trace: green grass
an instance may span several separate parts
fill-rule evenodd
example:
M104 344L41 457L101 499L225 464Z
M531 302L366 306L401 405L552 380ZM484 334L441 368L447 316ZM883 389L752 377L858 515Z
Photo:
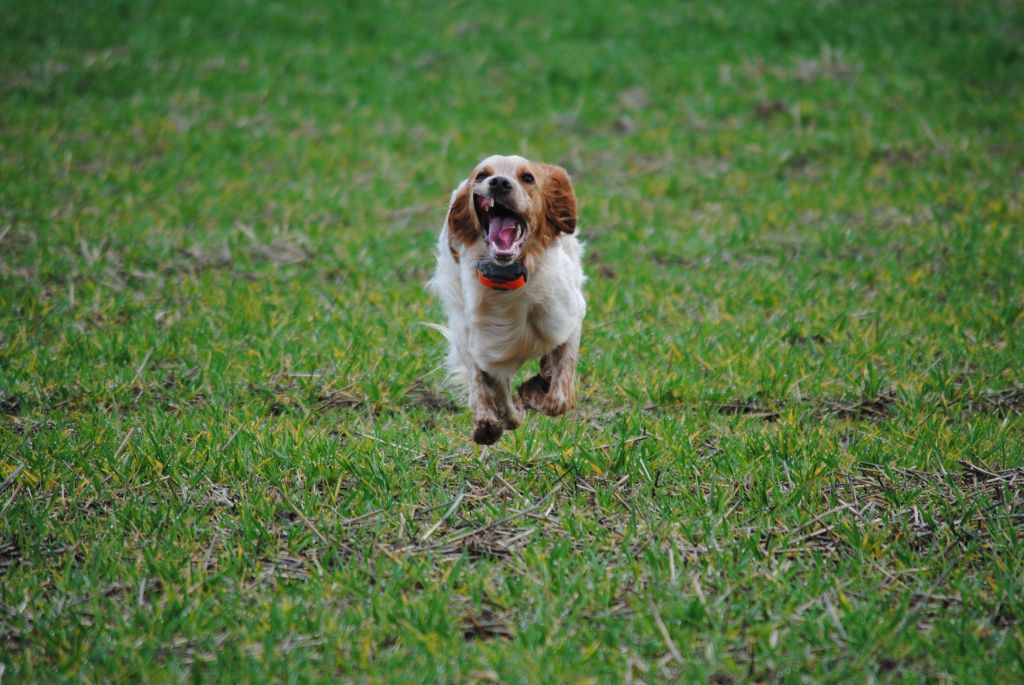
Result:
M0 2L0 476L0 627L0 670L11 682L621 682L876 681L1007 682L1024 679L1024 145L1024 12L1017 2L542 3L182 2ZM590 279L577 412L558 420L530 415L524 427L484 452L470 442L470 417L442 388L443 341L422 323L442 316L424 288L448 193L480 157L512 151L567 166L576 180Z

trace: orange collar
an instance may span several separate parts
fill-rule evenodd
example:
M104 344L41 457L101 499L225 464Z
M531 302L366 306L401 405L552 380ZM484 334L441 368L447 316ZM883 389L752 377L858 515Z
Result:
M490 288L509 291L521 288L526 282L526 277L522 274L513 280L505 282L494 281L481 274L478 270L478 278L482 284Z

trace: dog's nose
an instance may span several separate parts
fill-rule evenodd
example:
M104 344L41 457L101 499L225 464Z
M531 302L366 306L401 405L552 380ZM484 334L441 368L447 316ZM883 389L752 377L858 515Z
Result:
M509 178L502 176L495 176L490 179L489 184L492 190L499 192L507 192L512 190L512 183Z

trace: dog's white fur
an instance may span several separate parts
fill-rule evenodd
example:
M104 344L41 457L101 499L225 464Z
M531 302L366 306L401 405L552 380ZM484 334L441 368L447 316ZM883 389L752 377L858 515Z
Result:
M449 342L448 367L453 379L462 387L474 416L474 440L486 444L496 441L503 429L514 429L522 423L525 406L551 414L563 414L574 402L575 368L586 305L583 293L582 246L573 233L558 232L540 249L531 250L532 233L542 230L532 219L527 227L525 254L521 256L529 272L526 284L517 290L505 291L489 288L478 280L477 263L489 253L483 228L475 240L462 240L453 235L447 219L438 238L436 273L428 285L441 301L449 322L443 330ZM536 188L524 188L520 177L532 163L521 157L492 156L482 161L474 171L484 169L513 180L515 186L510 193L518 210L527 216L543 217L543 207L527 206L531 202L545 201ZM517 398L512 395L510 383L520 367L533 358L542 358L541 374L520 386ZM460 196L473 202L473 194L464 192L466 184L474 184L473 175L454 190L449 205L449 215Z

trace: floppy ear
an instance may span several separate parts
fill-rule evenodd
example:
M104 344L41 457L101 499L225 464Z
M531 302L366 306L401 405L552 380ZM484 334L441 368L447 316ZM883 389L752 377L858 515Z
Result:
M559 166L551 165L546 165L547 175L543 190L545 219L557 232L574 233L577 222L577 201L571 181L566 170Z
M450 239L454 238L462 243L469 244L474 242L481 234L477 221L471 198L471 183L464 181L453 194L447 219L448 230Z

